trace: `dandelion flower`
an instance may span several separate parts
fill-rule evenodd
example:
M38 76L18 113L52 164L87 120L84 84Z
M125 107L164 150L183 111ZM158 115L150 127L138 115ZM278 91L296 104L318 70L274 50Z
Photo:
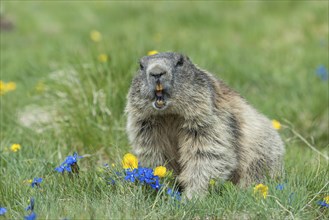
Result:
M281 127L281 123L278 121L274 119L273 121L272 119L272 126L277 130L279 130Z
M260 195L264 197L264 200L267 196L268 192L268 186L261 184L259 184L255 186L254 189L254 194L256 194Z
M166 174L166 167L162 166L159 166L154 169L154 174L155 176L164 177Z
M7 211L7 209L3 207L0 207L0 216L5 214Z
M123 158L122 163L124 169L136 169L138 166L138 161L137 157L130 153L126 153L128 154L125 154Z
M10 149L12 152L16 152L20 150L21 149L21 145L19 144L14 144L12 145L11 145Z
M154 55L158 53L158 51L154 50L150 50L152 51L148 51L147 55L149 56Z
M96 42L100 42L102 38L102 36L100 32L95 30L94 30L90 32L90 37L92 41Z
M98 56L98 61L102 63L104 63L108 61L108 56L105 54L103 53Z

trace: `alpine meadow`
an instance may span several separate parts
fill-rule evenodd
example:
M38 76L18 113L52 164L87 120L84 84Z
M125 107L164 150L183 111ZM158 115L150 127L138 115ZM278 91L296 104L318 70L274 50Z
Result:
M5 1L0 2L0 111L0 219L221 219L329 219L329 87L328 83L329 51L328 35L329 1L135 1ZM272 125L279 133L285 145L284 174L279 179L269 178L244 188L220 179L210 179L208 192L204 198L188 200L178 188L174 173L164 165L156 167L142 167L133 152L126 131L127 116L124 111L131 82L138 68L140 57L168 51L185 54L197 65L213 73L241 95L260 112L272 120Z

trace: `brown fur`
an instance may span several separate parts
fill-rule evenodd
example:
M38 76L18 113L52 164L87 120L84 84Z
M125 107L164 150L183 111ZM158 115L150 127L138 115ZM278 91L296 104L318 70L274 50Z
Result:
M173 169L188 198L203 195L207 192L208 184L211 178L218 178L231 181L242 186L246 186L253 182L261 181L267 175L274 177L282 171L282 159L284 152L284 146L277 132L273 129L270 121L252 107L238 94L208 72L201 70L192 63L189 58L177 53L163 53L141 58L141 68L133 80L127 99L126 113L128 118L127 125L127 132L134 151L143 165L153 167L165 164L168 168ZM156 82L164 86L163 95L166 105L157 109L155 92Z

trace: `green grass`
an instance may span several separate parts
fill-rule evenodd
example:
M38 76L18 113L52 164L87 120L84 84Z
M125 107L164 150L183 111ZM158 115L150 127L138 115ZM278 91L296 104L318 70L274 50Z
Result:
M80 218L101 219L117 218L180 219L220 218L233 219L247 218L256 219L324 219L329 217L328 209L320 208L317 202L329 193L329 163L307 145L311 145L328 157L329 139L328 81L322 81L315 75L315 69L322 64L328 69L328 2L323 1L301 2L290 1L282 2L172 2L147 3L117 2L27 2L1 1L1 15L14 23L12 31L1 31L1 81L15 81L17 89L1 96L0 171L0 205L8 210L3 219L18 219L23 217L30 197L34 197L36 202L35 211L40 219ZM123 113L127 92L139 58L154 49L161 51L177 51L185 53L202 68L214 73L243 95L250 103L270 118L275 118L285 126L279 131L286 144L285 177L280 180L268 180L263 183L269 186L268 199L256 199L253 195L253 186L241 189L228 183L220 184L212 189L207 197L200 201L173 203L164 192L157 193L128 183L118 183L116 187L107 185L97 169L105 163L115 163L119 165L122 157L130 148L125 131L125 117ZM80 177L71 179L55 173L54 168L60 164L66 156L75 152L92 155L79 161ZM22 125L22 118L33 117L46 119L42 115L49 115L50 119L41 124ZM41 189L32 188L23 181L36 177L44 177ZM91 41L89 35L93 29L102 33L102 41L97 43ZM16 153L5 150L15 143L21 144L22 149ZM97 58L100 53L105 53L110 57L108 62L100 63ZM284 191L275 190L276 185L285 181ZM41 84L43 89L37 91L36 86ZM297 133L307 141L303 141Z

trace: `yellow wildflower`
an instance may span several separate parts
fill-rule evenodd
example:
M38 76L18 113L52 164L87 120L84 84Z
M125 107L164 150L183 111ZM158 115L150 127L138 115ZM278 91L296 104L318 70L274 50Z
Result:
M216 181L213 179L212 178L209 182L209 184L213 186L214 184L215 186Z
M16 152L20 150L21 149L21 145L19 144L14 144L12 145L11 145L10 149L12 152Z
M264 200L267 196L268 192L268 186L261 184L259 184L255 186L254 189L254 194L262 195L264 198Z
M281 127L281 123L278 121L274 119L272 121L272 126L277 130L279 130Z
M90 32L90 37L92 41L96 42L100 42L102 38L102 36L100 32L95 30L94 30Z
M105 54L103 53L98 56L98 60L103 63L104 63L108 61L108 56Z
M10 82L6 83L1 80L0 81L0 95L7 93L7 92L12 91L16 89L16 83L12 82Z
M154 174L155 176L164 177L166 174L166 167L162 166L159 166L154 169Z
M328 205L329 203L329 196L326 196L324 199L324 200Z
M147 55L149 56L154 55L158 53L158 51L154 50L150 50L152 51L148 51Z
M134 169L138 167L138 161L137 157L130 153L126 153L128 154L125 154L123 158L122 163L124 169Z
M111 164L113 168L114 167L117 166L113 163Z

